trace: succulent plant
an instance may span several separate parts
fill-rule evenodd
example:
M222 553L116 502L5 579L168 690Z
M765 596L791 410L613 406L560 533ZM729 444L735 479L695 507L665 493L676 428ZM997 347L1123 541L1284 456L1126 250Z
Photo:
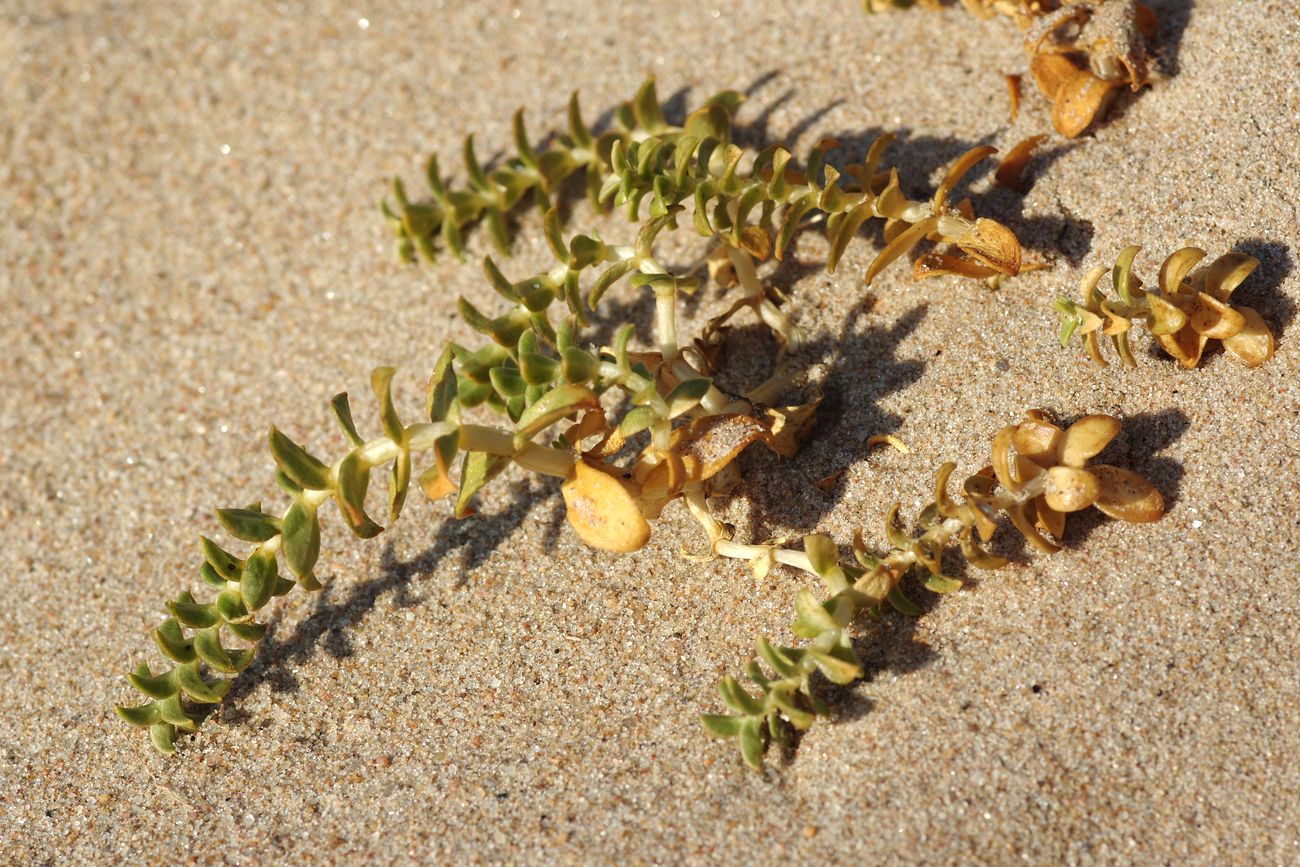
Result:
M1106 464L1088 465L1120 428L1110 416L1087 416L1062 431L1038 411L996 435L991 466L966 479L960 503L946 492L955 464L940 467L934 498L910 535L900 524L896 505L887 518L888 552L872 555L857 536L848 562L825 536L809 535L800 550L736 541L709 510L709 496L729 494L739 483L737 456L757 442L785 457L795 454L812 425L819 401L781 406L792 376L785 366L745 395L724 392L713 382L716 335L729 315L750 308L789 351L801 340L782 295L762 282L758 263L784 254L796 232L813 221L825 222L832 271L867 219L882 218L885 245L866 270L865 282L927 239L953 245L918 257L913 275L953 274L995 280L1022 270L1020 245L1008 228L948 199L961 177L995 149L975 147L956 160L930 199L916 202L903 195L897 171L880 169L889 135L874 142L862 164L838 170L826 161L834 142L818 143L798 168L790 151L774 145L749 153L731 142L731 116L740 98L731 92L714 97L677 127L666 122L651 80L616 114L618 129L596 135L584 125L573 99L568 134L538 152L515 117L517 156L485 173L466 139L467 189L453 190L430 160L431 202L413 203L395 182L395 206L383 206L403 258L434 258L440 243L460 255L466 227L483 219L499 248L508 247L505 216L530 198L544 207L543 232L554 263L546 269L514 281L489 257L483 263L487 279L508 307L490 316L462 297L458 313L487 340L475 349L450 342L440 353L429 381L424 419L404 423L392 399L393 368L372 372L380 434L368 438L357 428L347 394L335 396L331 408L350 446L331 462L273 427L267 438L285 503L270 510L260 500L216 513L227 533L248 546L238 553L204 537L199 572L216 596L206 603L185 591L172 600L152 639L170 665L157 672L144 662L126 676L146 700L116 708L123 720L149 730L155 748L172 753L178 732L192 732L249 663L267 627L256 618L272 599L293 589L320 590L315 571L322 547L321 509L331 502L352 534L365 540L383 532L368 500L374 471L387 472L387 521L397 521L413 483L430 499L452 498L455 517L470 516L475 495L511 465L561 479L568 523L584 543L622 553L645 546L665 507L678 500L705 531L710 555L745 559L758 575L781 563L820 576L831 594L823 603L809 590L798 595L795 633L809 642L798 649L758 641L758 653L775 674L749 666L759 697L727 678L721 692L734 714L703 718L711 732L738 738L745 761L758 767L766 741L809 726L825 709L810 689L814 671L845 684L862 673L848 636L855 617L864 610L918 610L899 588L905 575L916 570L932 592L953 592L962 584L941 571L941 554L953 543L976 568L997 568L1006 562L986 549L1003 515L1040 550L1056 551L1068 513L1093 506L1124 521L1155 521L1164 511L1160 494L1138 475ZM1242 262L1189 272L1195 261L1177 253L1167 265L1170 290L1155 301L1130 278L1128 250L1114 277L1124 308L1094 298L1095 277L1084 305L1061 304L1093 349L1102 315L1125 355L1127 324L1146 315L1187 357L1213 335L1260 353L1256 314L1227 307L1227 296L1249 271ZM688 213L691 226L714 244L707 273L723 290L740 289L732 306L693 336L678 333L677 302L702 283L695 270L675 274L655 256L655 244ZM566 235L550 198L567 177L582 172L593 200L622 207L631 226L627 243L608 243L594 232ZM654 333L640 338L625 324L606 345L596 344L588 316L620 281L654 296ZM1014 151L1006 175L1013 180L1032 142Z
M516 116L517 158L491 174L483 173L466 142L469 190L451 191L431 168L434 203L413 205L397 183L397 210L386 209L403 255L435 255L435 235L459 253L464 226L484 218L501 244L504 215L531 189L540 200L568 175L583 168L595 198L623 206L636 229L631 244L608 244L594 233L564 237L556 207L547 210L542 223L554 265L514 282L488 257L484 274L509 308L495 317L460 298L459 315L490 342L473 349L450 343L441 353L429 382L426 419L409 425L398 417L390 391L395 370L383 367L371 374L382 434L368 440L358 431L346 393L331 404L351 449L330 463L273 427L268 439L287 506L267 512L260 501L216 513L225 530L251 547L238 554L205 537L200 575L217 596L207 603L183 592L167 605L170 616L153 632L154 643L172 665L157 673L144 662L127 676L147 701L117 708L124 720L150 730L155 747L170 753L177 731L194 731L202 717L199 705L219 703L267 628L255 618L270 601L294 588L321 589L314 570L321 550L320 508L332 501L354 536L370 539L384 529L366 509L373 471L388 466L388 520L397 520L413 481L431 500L454 496L456 517L471 514L473 496L513 462L530 471L560 477L569 523L584 542L609 551L631 551L645 544L664 505L681 498L692 512L706 516L705 495L735 487L734 459L756 441L787 457L796 452L818 405L772 406L787 388L788 371L781 371L746 395L725 394L712 384L708 343L678 336L676 311L681 293L694 290L700 278L672 273L655 258L654 245L692 205L694 229L715 240L727 265L724 283L741 287L734 310L751 307L788 347L797 343L798 331L759 279L755 260L781 253L807 214L822 213L833 245L831 268L867 218L885 218L887 245L868 270L867 279L931 234L953 243L991 273L1016 273L1020 247L1008 229L946 202L960 175L993 150L979 147L958 160L930 201L912 202L901 194L897 172L876 172L889 138L879 141L848 184L824 161L828 144L814 149L803 172L791 167L791 153L775 146L755 154L752 170L739 169L744 152L730 143L730 113L739 99L733 93L715 97L677 129L665 123L651 80L619 114L621 130L596 137L583 124L572 101L569 136L539 154L531 148ZM649 347L633 350L633 326L623 326L607 347L584 341L589 314L617 281L649 290L655 299L655 333ZM614 390L628 399L617 417L604 411L600 397ZM480 406L498 414L505 424L472 423L467 413ZM417 475L413 464L426 454L431 463ZM728 313L706 327L714 335Z
M943 574L941 560L944 550L954 543L971 566L995 570L1008 562L984 548L993 538L1003 515L1036 547L1049 553L1060 550L1039 529L1062 541L1066 514L1094 506L1112 517L1129 522L1154 522L1164 514L1162 495L1137 473L1109 465L1087 465L1120 430L1120 421L1107 415L1087 415L1063 431L1039 411L1030 411L1022 423L1004 428L993 438L992 465L966 479L961 503L950 498L947 488L956 464L946 463L937 472L934 499L920 513L916 531L910 535L899 525L897 504L889 511L884 524L892 549L881 555L869 554L859 533L852 542L853 561L842 559L835 543L825 535L805 536L802 551L767 545L744 545L719 537L712 542L715 554L749 559L760 574L776 562L815 574L822 580L830 597L822 601L810 590L799 591L795 602L796 618L791 631L808 643L798 647L776 646L761 637L756 643L757 655L772 673L752 659L746 673L757 689L757 696L731 676L723 679L718 691L731 713L702 715L703 726L715 735L735 738L745 763L759 769L767 742L788 743L794 731L806 730L829 711L811 687L815 672L835 684L849 684L861 677L863 669L851 642L851 625L863 611L879 612L886 603L908 616L920 611L899 587L909 572L917 572L930 592L947 593L959 590L962 582Z
M1055 303L1062 319L1060 335L1063 346L1079 333L1089 356L1104 367L1107 363L1101 352L1099 335L1109 336L1125 365L1136 366L1128 335L1135 322L1145 326L1168 353L1189 369L1197 366L1210 340L1221 340L1226 350L1248 367L1258 367L1274 354L1274 339L1268 325L1254 308L1228 303L1233 292L1260 265L1256 258L1232 251L1199 268L1207 252L1193 246L1181 249L1167 257L1159 272L1157 292L1142 290L1142 281L1132 273L1132 264L1141 246L1129 246L1121 252L1111 274L1116 298L1109 298L1097 287L1107 268L1098 267L1086 273L1080 285L1081 303L1062 297Z

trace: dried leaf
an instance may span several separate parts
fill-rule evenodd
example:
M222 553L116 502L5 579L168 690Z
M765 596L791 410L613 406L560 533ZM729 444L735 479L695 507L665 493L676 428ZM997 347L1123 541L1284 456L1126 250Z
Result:
M1072 138L1082 134L1104 111L1118 88L1117 84L1103 80L1087 70L1077 70L1061 83L1054 96L1053 125L1064 136Z
M967 236L956 241L958 247L982 263L1000 273L1014 276L1020 272L1022 251L1019 241L1011 230L994 220L982 218L976 220L972 232Z
M1200 292L1198 296L1199 305L1190 317L1189 324L1193 330L1211 339L1225 339L1239 333L1245 325L1244 316L1233 308L1207 292Z
M1182 292L1183 282L1189 272L1207 255L1205 251L1194 247L1187 247L1174 252L1165 260L1160 269L1158 283L1161 292L1168 296L1176 295Z
M1033 152L1042 141L1046 140L1048 136L1039 134L1023 139L1011 148L999 164L995 172L995 180L1003 186L1022 192L1025 188L1023 173Z
M1158 520L1164 514L1164 503L1162 495L1146 479L1134 472L1113 466L1101 464L1089 468L1100 484L1100 493L1095 505L1102 512L1114 518L1135 523L1146 523Z
M1054 100L1062 84L1078 71L1078 67L1067 58L1058 54L1043 54L1033 57L1030 66L1030 70L1035 82L1046 97L1050 100Z
M1225 349L1250 368L1258 367L1270 358L1274 352L1274 339L1266 323L1257 311L1250 307L1241 306L1234 309L1243 317L1244 323L1239 332L1223 340Z
M627 485L613 475L588 463L585 459L575 462L573 475L562 484L562 492L566 505L566 516L577 535L587 544L600 549L615 552L631 552L643 547L650 537L650 528Z
M1017 426L1012 438L1012 443L1017 453L1043 467L1047 468L1056 463L1058 445L1063 434L1060 428L1042 418L1030 418Z
M1121 430L1121 423L1113 417L1106 415L1089 415L1078 420L1065 431L1058 445L1057 453L1061 463L1068 467L1082 468L1088 460L1100 453Z
M1096 477L1087 470L1069 466L1057 466L1048 470L1044 493L1044 500L1051 509L1061 512L1069 512L1078 511L1092 505L1100 493L1100 485Z
M1204 279L1204 292L1222 302L1226 302L1234 291L1260 264L1258 259L1242 253L1231 252L1218 258L1206 268Z

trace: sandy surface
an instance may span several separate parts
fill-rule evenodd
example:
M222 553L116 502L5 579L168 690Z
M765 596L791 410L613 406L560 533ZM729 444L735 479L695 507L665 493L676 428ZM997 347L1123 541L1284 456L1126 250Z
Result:
M1172 504L1164 521L1144 527L1081 519L1056 557L1029 553L912 620L893 615L861 628L871 678L832 697L837 714L761 775L744 770L731 745L703 737L695 715L718 708L716 680L741 667L757 634L785 639L800 575L778 570L757 584L742 562L690 563L676 553L699 542L685 510L670 508L645 550L618 558L584 549L564 526L557 486L513 471L487 492L481 519L458 523L422 499L379 541L356 543L335 522L326 530L325 595L295 594L273 605L274 633L220 716L168 761L111 714L168 596L198 586L196 533L218 533L211 510L274 494L264 432L272 421L324 451L339 450L326 402L339 389L365 395L371 366L397 364L399 405L409 419L423 406L423 380L443 339L471 339L454 315L455 296L494 303L476 267L452 261L415 269L395 262L375 206L394 173L414 182L429 147L449 155L472 130L485 157L509 146L509 115L523 105L535 133L559 126L569 91L580 87L590 117L613 107L653 73L665 95L749 88L747 141L841 139L855 156L880 129L902 132L891 155L915 195L931 190L940 165L977 141L1005 147L1048 126L1038 96L1009 127L1002 74L1025 66L1011 25L978 23L960 11L864 17L853 3L672 4L340 3L34 2L0 4L0 339L0 551L0 862L391 862L417 858L528 862L1245 862L1300 862L1300 480L1300 394L1294 320L1300 296L1300 25L1292 0L1162 2L1166 79L1133 100L1093 136L1044 148L1023 199L978 174L970 188L982 213L1002 218L1056 268L1012 281L999 293L950 279L917 284L895 267L863 294L873 241L858 240L834 277L820 271L827 245L809 233L786 280L800 323L827 348L817 365L830 399L817 442L793 462L747 457L750 495L732 516L756 537L821 530L845 542L860 525L878 545L887 506L919 503L942 460L978 469L994 431L1034 405L1068 416L1110 411L1130 420L1113 458L1150 476ZM1218 352L1192 373L1140 349L1141 369L1097 368L1056 344L1050 299L1130 243L1144 243L1140 274L1183 244L1254 253L1264 265L1238 293L1279 331L1278 356L1254 372ZM537 216L526 215L512 274L544 261ZM859 449L869 433L896 433L914 454ZM579 206L573 220L616 237L623 224ZM826 498L810 482L847 465L844 483ZM650 302L624 289L622 311L646 321ZM711 293L695 310L701 318L724 304Z

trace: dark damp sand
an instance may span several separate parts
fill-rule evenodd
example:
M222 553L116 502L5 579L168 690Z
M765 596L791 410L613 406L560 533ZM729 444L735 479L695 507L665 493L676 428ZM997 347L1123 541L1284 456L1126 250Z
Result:
M785 639L802 576L778 570L757 584L742 562L693 563L676 554L700 543L685 510L670 507L644 551L619 558L584 549L564 527L557 487L512 471L483 496L481 519L456 523L422 500L378 542L362 545L327 527L323 596L294 594L270 608L275 630L235 700L169 761L111 715L167 597L198 586L196 533L218 531L210 510L273 494L264 432L272 421L324 451L340 448L325 404L346 387L372 431L368 369L395 363L401 410L414 418L438 346L471 336L453 313L457 294L489 307L494 297L473 263L409 268L394 262L375 204L395 173L414 183L430 146L459 177L458 142L473 130L485 159L510 146L509 116L524 105L534 134L558 127L572 88L595 118L655 74L665 95L750 87L746 141L787 140L799 151L832 134L857 156L878 130L902 131L890 155L914 195L933 189L943 164L977 141L1008 146L1048 127L1042 99L1032 93L1010 127L1002 75L1026 66L1014 28L954 11L864 16L853 3L668 4L342 3L304 14L293 4L9 2L0 21L2 263L0 682L0 862L256 863L449 861L580 862L1294 862L1300 859L1300 524L1300 401L1295 344L1300 120L1300 19L1292 2L1161 2L1168 79L1129 99L1095 135L1041 149L1025 197L990 188L986 170L969 185L981 212L1002 218L1056 268L1012 281L999 293L947 278L914 285L897 265L865 292L860 279L879 242L857 240L834 276L822 272L826 243L807 233L785 278L800 325L832 349L815 369L829 398L819 437L796 461L746 457L750 496L727 513L743 532L770 538L818 529L846 542L856 526L880 544L882 515L896 499L913 515L941 461L981 467L992 434L1027 408L1120 414L1129 422L1112 458L1149 476L1172 503L1159 524L1129 527L1087 516L1071 522L1068 550L1051 558L1030 552L912 620L892 615L861 627L869 680L832 696L836 714L760 775L743 770L731 745L703 737L695 715L718 710L716 680L741 668L756 635ZM1131 242L1145 245L1137 270L1149 280L1164 255L1185 244L1250 251L1264 263L1240 292L1281 334L1276 358L1253 372L1218 352L1190 373L1139 346L1140 369L1098 368L1056 344L1051 299ZM537 215L522 217L513 275L545 262ZM619 238L625 224L577 205L572 222ZM765 355L735 345L736 379L761 377ZM860 448L870 433L896 433L914 453ZM646 300L624 289L622 314L648 321ZM847 465L843 483L825 498L811 483ZM724 305L711 291L692 311L696 324ZM475 232L470 262L489 249Z

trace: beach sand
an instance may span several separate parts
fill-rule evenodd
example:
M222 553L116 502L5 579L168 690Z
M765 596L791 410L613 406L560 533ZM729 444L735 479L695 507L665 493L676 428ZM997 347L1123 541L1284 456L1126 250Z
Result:
M788 642L795 593L814 582L781 568L757 582L743 561L685 559L703 543L685 508L670 506L644 550L616 556L586 549L566 527L557 483L510 470L482 495L479 516L463 522L414 494L402 520L373 542L357 542L332 517L325 530L322 594L293 593L268 609L274 630L218 715L165 759L110 709L136 697L122 675L153 652L147 633L179 590L199 591L197 534L219 535L212 509L277 498L265 433L272 422L324 454L343 448L327 400L348 389L363 428L376 431L368 371L392 363L403 417L422 412L425 380L444 341L478 339L454 314L459 294L490 310L498 303L475 262L491 249L484 231L472 232L468 258L415 267L396 262L377 204L397 174L415 191L429 149L460 180L459 142L472 131L484 160L510 151L510 115L522 106L534 136L562 129L568 93L578 88L589 119L607 115L650 74L676 110L730 87L750 93L738 119L747 145L783 140L799 154L830 135L855 159L882 130L900 135L889 155L912 195L927 196L948 161L978 142L1005 148L1049 127L1045 101L1030 89L1014 124L1002 76L1027 67L1016 29L955 10L865 16L855 3L341 3L9 2L0 14L0 306L0 551L0 862L391 863L415 860L550 863L1295 863L1300 860L1300 365L1294 338L1300 290L1300 17L1292 0L1159 0L1163 77L1078 141L1052 137L1033 159L1026 195L993 187L986 168L968 186L979 213L1005 221L1050 269L1011 280L999 291L948 277L915 284L900 263L863 288L879 231L855 241L834 275L825 274L826 241L808 231L778 280L800 325L821 348L807 359L827 399L814 442L787 463L758 451L742 460L747 487L725 515L754 540L821 532L883 545L883 516L896 500L913 517L944 460L970 473L987 463L991 435L1035 406L1065 418L1113 412L1127 423L1108 457L1151 478L1171 506L1158 524L1073 519L1065 551L1050 557L1010 544L1017 561L942 599L918 592L925 614L863 620L859 648L871 676L827 695L835 713L759 774L745 769L732 745L704 735L697 714L722 711L715 683L742 668L758 635ZM1150 282L1164 256L1183 245L1250 252L1263 263L1233 299L1256 307L1280 337L1275 358L1253 371L1218 351L1190 372L1138 342L1139 368L1099 367L1058 344L1052 299L1132 242L1144 245L1136 270ZM538 214L520 215L512 276L546 263ZM753 328L738 331L730 375L753 382L766 362ZM627 224L577 203L568 225L619 239ZM615 315L649 323L650 297L620 287ZM712 288L686 310L695 327L728 304ZM862 447L869 434L896 434L913 453ZM848 471L829 496L812 482L842 468Z

